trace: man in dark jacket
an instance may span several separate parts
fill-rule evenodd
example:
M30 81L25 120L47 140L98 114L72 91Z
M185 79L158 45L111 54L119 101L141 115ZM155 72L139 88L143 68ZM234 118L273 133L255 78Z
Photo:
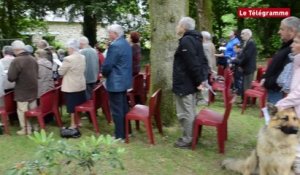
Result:
M261 83L267 89L268 97L268 102L275 104L276 104L276 102L283 98L283 93L281 92L281 88L277 85L276 81L281 72L282 72L285 65L290 62L288 55L291 51L290 45L292 44L293 40L293 39L296 35L297 31L297 27L299 26L299 18L295 17L287 17L281 21L280 27L278 33L280 35L281 39L283 42L281 47L272 58L271 62L267 69L265 74L263 75L263 79Z
M206 80L208 76L208 63L207 59L204 54L202 43L202 37L200 33L194 30L195 28L195 22L192 18L188 17L183 17L179 22L176 29L177 35L182 36L179 41L179 45L175 53L173 67L173 92L175 93L177 117L183 129L183 135L176 142L173 146L180 148L188 148L191 146L192 136L193 123L196 115L195 112L195 93L199 90L203 89Z
M11 82L15 82L14 98L17 103L17 112L21 128L21 130L17 131L17 135L22 135L26 134L26 129L28 134L30 134L32 129L30 124L28 121L28 125L25 129L25 124L24 113L29 109L36 107L36 102L38 87L38 65L34 57L31 56L31 54L25 51L25 44L21 41L17 40L12 43L12 48L14 53L16 57L12 62L9 68L8 73L8 80Z
M241 33L241 37L244 43L243 46L241 54L240 54L238 59L239 61L239 66L241 69L241 70L243 77L242 95L242 99L243 99L243 95L245 90L249 89L251 86L251 82L253 81L254 73L256 69L256 62L257 52L256 45L252 39L251 40L252 34L252 33L250 29L243 29Z

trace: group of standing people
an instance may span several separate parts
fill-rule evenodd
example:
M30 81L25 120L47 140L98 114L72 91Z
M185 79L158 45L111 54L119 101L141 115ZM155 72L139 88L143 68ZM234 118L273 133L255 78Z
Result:
M220 64L226 67L230 65L227 63L235 63L240 73L240 78L242 78L240 87L242 99L245 90L250 88L256 68L256 60L257 54L256 45L252 38L252 33L250 29L243 29L241 33L242 42L243 46L240 46L240 41L237 37L237 35L235 31L230 32L230 39L226 45L225 53L217 54L213 43L211 41L211 35L206 31L199 32L195 30L195 21L189 17L183 17L179 22L176 29L177 33L180 37L178 46L174 56L173 73L173 91L175 95L177 116L180 124L183 129L183 135L175 142L174 146L181 148L188 148L191 146L192 138L192 132L194 120L196 116L195 110L196 100L196 94L199 90L203 91L207 89L207 83L209 74L215 74L217 64ZM235 51L235 47L238 46L242 48L237 54ZM217 62L217 57L220 57L222 61Z
M179 40L179 45L175 53L173 69L173 92L175 93L177 117L183 130L182 136L175 142L174 146L180 148L191 148L193 122L195 119L195 93L199 90L203 90L206 81L208 77L208 73L213 66L209 60L209 55L203 52L211 46L202 46L202 38L199 32L195 31L195 21L189 17L183 17L179 22L177 26L177 34L181 37ZM276 105L279 110L293 107L300 118L300 78L297 76L300 70L300 19L292 16L286 18L281 21L278 33L282 41L282 45L272 58L268 64L267 69L260 84L265 88L267 92L268 102ZM216 57L226 58L226 62L220 62L226 67L230 63L236 65L237 69L234 73L240 76L234 79L242 78L242 84L234 86L240 88L242 98L245 90L250 88L256 68L256 64L257 50L256 45L252 38L252 31L249 29L243 29L241 33L242 44L237 37L235 32L231 32L229 41L226 45L225 52L221 54L215 54ZM295 173L300 175L300 143L299 145L293 167ZM279 76L283 76L286 82L284 86L278 82ZM210 37L206 32L202 32L203 39L206 40ZM289 89L288 93L283 89Z
M122 26L115 24L108 27L108 36L110 40L105 58L89 45L89 40L84 36L78 39L70 39L66 45L68 56L60 58L61 53L57 54L53 48L45 40L41 40L36 44L37 49L36 51L31 47L27 47L22 41L18 40L14 41L10 46L5 46L3 49L4 58L1 59L0 70L1 76L0 81L6 81L5 85L13 84L13 86L5 89L14 90L14 99L17 103L17 112L21 130L17 131L18 135L30 134L32 131L37 129L37 125L32 126L29 121L26 129L25 127L24 112L37 106L37 100L41 95L49 90L54 88L54 81L58 80L62 77L61 91L63 92L67 110L71 117L70 121L70 125L67 129L78 131L75 121L75 107L92 98L92 93L101 73L106 79L104 84L108 92L111 111L115 125L115 137L118 139L125 139L125 116L128 111L128 103L126 94L127 90L131 88L133 76L139 73L140 69L141 49L139 43L140 37L138 32L130 32L129 42L124 35L124 30ZM4 96L4 88L0 95Z

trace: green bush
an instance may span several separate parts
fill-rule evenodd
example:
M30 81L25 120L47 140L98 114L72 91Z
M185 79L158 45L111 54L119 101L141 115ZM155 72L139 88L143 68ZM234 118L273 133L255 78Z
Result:
M87 173L91 175L95 175L97 174L96 170L97 166L106 166L103 164L107 163L113 168L119 168L124 169L122 161L120 159L120 154L124 152L124 149L116 147L117 140L114 139L110 136L104 136L102 135L97 138L94 136L88 137L82 140L76 144L70 144L63 140L56 141L53 138L53 133L47 134L43 129L40 133L34 132L33 136L28 136L32 141L39 145L35 160L24 161L16 163L14 167L10 168L7 172L7 175L41 175L78 174L82 174Z

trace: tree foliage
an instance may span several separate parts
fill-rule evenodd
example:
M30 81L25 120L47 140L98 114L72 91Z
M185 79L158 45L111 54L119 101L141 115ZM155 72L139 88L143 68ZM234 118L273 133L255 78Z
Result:
M233 0L223 1L213 0L213 13L214 11L213 29L217 38L228 37L228 31L234 28L240 30L247 28L251 29L253 33L254 37L259 49L260 58L264 58L272 56L280 45L280 40L277 33L281 19L269 18L237 18L237 8L240 7L289 7L291 10L291 15L295 16L300 17L300 1L278 0L261 0L245 1Z

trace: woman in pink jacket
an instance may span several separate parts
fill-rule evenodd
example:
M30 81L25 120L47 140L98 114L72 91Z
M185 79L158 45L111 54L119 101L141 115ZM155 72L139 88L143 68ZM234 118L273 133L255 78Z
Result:
M300 68L300 27L298 27L298 32L292 43L291 47L292 49L292 54L294 55L293 68L293 76L290 89L290 93L284 98L281 100L277 102L276 106L277 106L279 110L288 108L293 107L294 107L298 117L300 118ZM294 163L294 171L297 175L300 174L300 143L299 143L297 148L297 152L296 159Z

